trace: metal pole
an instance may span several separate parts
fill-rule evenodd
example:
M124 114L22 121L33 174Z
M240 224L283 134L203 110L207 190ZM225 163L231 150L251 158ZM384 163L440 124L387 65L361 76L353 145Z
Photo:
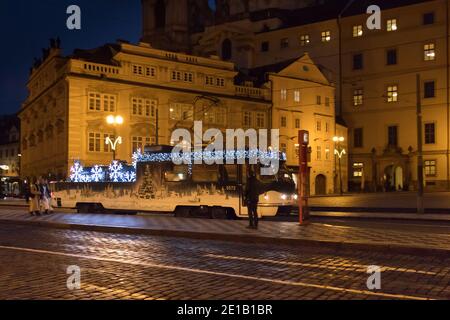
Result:
M423 152L422 129L422 118L421 95L421 78L419 73L416 77L417 85L417 129L418 151L418 155L417 159L418 163L418 168L417 172L418 176L418 184L417 207L417 211L420 215L424 213L424 202L423 197L424 193L423 160Z
M339 171L340 187L340 195L343 196L343 189L342 172L341 155L339 155Z
M156 145L159 145L159 110L157 106L156 111L156 130L155 128L156 140L155 138Z
M299 164L298 185L298 190L299 212L299 224L302 225L304 224L303 200L303 153L302 155L303 149L303 140L302 133L303 132L299 131L299 142L298 140L299 146Z

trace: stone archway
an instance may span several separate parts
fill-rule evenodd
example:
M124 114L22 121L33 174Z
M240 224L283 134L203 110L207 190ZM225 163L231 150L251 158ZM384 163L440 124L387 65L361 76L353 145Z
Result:
M404 171L402 167L400 166L390 165L385 168L384 172L385 190L388 191L402 191L404 188Z
M325 175L320 174L316 176L315 181L315 195L326 195L327 193L326 189L327 183L327 179Z

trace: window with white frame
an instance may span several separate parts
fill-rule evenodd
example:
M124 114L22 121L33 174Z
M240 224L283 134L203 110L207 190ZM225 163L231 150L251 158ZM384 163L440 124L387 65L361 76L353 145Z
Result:
M266 124L265 123L265 113L259 112L257 113L256 114L256 127L259 128L265 128Z
M322 148L321 146L317 146L316 159L320 161L321 159L322 161Z
M397 102L398 100L398 86L396 85L391 85L387 87L387 101L388 103Z
M150 78L156 77L156 67L140 65L138 64L133 64L132 67L132 72L133 74L147 77L152 77Z
M319 119L317 122L316 120L316 130L317 132L321 132L322 130L322 123Z
M88 135L88 148L89 152L101 152L101 137L102 137L101 133L91 132L89 132Z
M97 93L90 93L89 96L89 110L92 111L101 111L101 95Z
M287 89L281 89L281 100L286 101L287 99Z
M145 67L145 75L148 77L155 77L156 75L156 68L154 67Z
M321 34L321 38L322 42L330 42L331 40L331 31L323 31Z
M355 89L353 93L353 102L354 106L359 106L363 105L363 98L364 94L363 89L359 88L360 89Z
M300 129L301 128L301 124L300 119L295 119L295 129Z
M112 150L111 145L106 143L107 139L108 139L114 143L116 138L113 134L104 134L103 137L103 152L107 153L112 152Z
M172 71L172 74L171 79L174 81L181 81L182 79L182 72L178 71Z
M301 35L300 38L300 45L303 46L307 46L310 42L310 36L307 34L303 35Z
M353 177L357 178L361 178L363 176L363 172L364 164L359 162L355 162L354 164L353 162Z
M331 158L331 153L330 148L328 145L325 150L325 158L326 160L330 160Z
M107 94L93 93L89 93L88 98L88 105L89 111L95 111L99 112L103 111L108 112L115 112L116 108L116 96L114 95Z
M188 72L173 70L171 74L171 80L174 81L182 81L192 83L194 82L194 75L192 72Z
M294 101L298 103L300 102L300 92L299 90L295 90L294 93Z
M144 145L143 143L145 138L140 136L133 136L132 139L132 153L134 153L138 151L139 150L144 150Z
M132 140L132 153L134 153L138 151L138 150L142 150L140 151L144 153L145 147L153 145L156 143L156 139L155 137L133 136L131 140Z
M194 121L194 108L192 104L175 103L171 103L169 111L170 111L170 119L173 120L190 121Z
M387 31L389 32L396 31L398 30L397 19L390 19L388 20L387 21Z
M143 66L135 64L133 64L132 67L133 74L139 75L143 75Z
M245 111L243 115L243 125L246 127L251 127L252 125L252 112L249 111Z
M427 160L425 161L424 162L424 167L425 175L428 176L436 176L437 174L437 161L435 160Z
M316 103L317 105L321 105L322 103L322 98L319 94L317 97L316 95Z
M205 107L204 109L205 111L203 115L203 121L207 124L226 125L226 108L224 107L217 107L209 108Z
M353 37L355 38L363 36L363 26L361 25L356 25L354 26L353 27Z
M225 79L223 78L216 77L207 75L206 77L205 75L205 85L210 86L225 87Z
M434 61L436 58L435 44L434 43L424 44L424 60L427 61Z

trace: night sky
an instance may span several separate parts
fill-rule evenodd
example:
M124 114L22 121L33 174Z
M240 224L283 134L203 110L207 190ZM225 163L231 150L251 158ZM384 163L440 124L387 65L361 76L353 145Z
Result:
M108 42L114 42L118 39L124 39L133 42L138 42L141 34L141 0L41 0L37 1L23 0L0 0L0 29L2 48L0 52L0 114L16 113L27 96L26 84L33 58L42 56L42 48L49 46L49 38L59 36L62 42L61 46L65 54L69 54L76 48L93 48ZM68 6L73 4L80 6L82 15L82 30L67 30L66 23L68 16L66 12Z

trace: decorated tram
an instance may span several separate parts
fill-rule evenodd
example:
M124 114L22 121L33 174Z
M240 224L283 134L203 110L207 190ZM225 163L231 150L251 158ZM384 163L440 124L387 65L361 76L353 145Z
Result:
M106 212L129 213L149 212L172 213L179 217L199 217L221 219L230 219L247 216L245 193L248 173L252 169L256 174L260 193L259 214L263 217L289 213L297 201L296 188L292 174L285 164L285 155L277 153L258 153L257 157L272 157L278 164L272 175L262 175L260 169L265 167L260 160L255 164L251 164L252 150L233 151L231 155L215 154L206 151L194 152L185 155L193 160L197 158L226 157L222 164L196 164L195 160L186 164L176 165L172 159L172 146L147 146L144 153L136 152L131 165L115 160L108 166L95 166L91 168L85 168L77 161L71 169L70 181L52 184L53 198L55 207L75 208L82 213L101 213ZM231 156L234 164L228 164Z

